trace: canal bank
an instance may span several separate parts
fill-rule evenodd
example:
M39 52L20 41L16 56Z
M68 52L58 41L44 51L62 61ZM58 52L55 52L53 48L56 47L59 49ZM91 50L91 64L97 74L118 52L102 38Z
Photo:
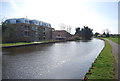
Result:
M114 55L116 63L115 64L116 68L115 69L115 74L116 74L115 78L120 80L119 74L120 75L118 68L119 66L118 62L119 64L119 56L120 50L119 49L120 45L117 43L116 43L113 41L106 39L110 44L112 47L112 54Z
M77 38L79 37L74 36L70 38L65 40L49 40L36 42L23 42L9 43L4 43L0 44L0 47L4 48L8 48L17 47L25 46L38 45L44 44L55 43L65 42L70 41L79 41L80 39ZM81 40L82 41L86 42L84 41L88 42L86 40ZM88 41L89 41L89 40L88 39Z
M105 43L105 47L104 48L99 55L90 68L86 74L83 80L84 81L92 81L94 79L99 79L97 80L102 79L106 80L115 79L115 64L114 66L115 62L114 55L113 57L111 50L112 52L112 48L108 41L107 41L103 39L101 40L104 40Z
M1 44L1 47L4 48L9 48L16 47L27 46L36 45L47 44L54 43L65 42L67 41L54 40L49 40L51 41L46 41L36 42L24 43L20 42L22 43L7 43Z

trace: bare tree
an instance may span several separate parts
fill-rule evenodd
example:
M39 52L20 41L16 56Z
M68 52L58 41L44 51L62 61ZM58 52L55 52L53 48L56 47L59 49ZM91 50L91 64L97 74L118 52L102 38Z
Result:
M0 15L0 43L2 43L2 28L3 30L2 26L3 22L7 19L6 18L4 15Z
M107 28L108 29L104 29L103 32L104 33L105 31L105 34L112 32Z
M0 15L0 25L2 25L2 23L8 18L2 15Z
M107 37L111 36L108 34L110 34L110 30L108 28L103 30L103 35L105 35Z
M67 32L71 33L71 29L72 29L71 25L67 25Z
M110 33L111 31L108 29L106 29L106 33Z
M62 23L60 24L59 25L61 30L65 30L70 33L72 28L71 25L67 25L63 23Z
M60 23L59 25L61 30L65 30L66 29L66 25L64 23Z

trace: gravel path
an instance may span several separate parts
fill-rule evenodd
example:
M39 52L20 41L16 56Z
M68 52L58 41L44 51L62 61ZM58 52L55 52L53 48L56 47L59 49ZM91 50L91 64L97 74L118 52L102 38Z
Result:
M115 77L117 80L119 78L120 81L120 77L117 75L120 75L120 73L118 69L118 67L120 64L118 64L118 59L120 59L119 54L120 54L120 50L118 49L120 49L120 45L111 41L111 40L106 39L110 44L112 47L112 53L114 56L116 61L115 66L116 66L115 69L116 76Z

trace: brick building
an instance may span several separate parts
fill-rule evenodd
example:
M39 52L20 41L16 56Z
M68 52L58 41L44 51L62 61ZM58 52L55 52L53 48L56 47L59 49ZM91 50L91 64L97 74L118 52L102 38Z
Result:
M64 30L54 30L52 33L52 38L56 40L65 40L70 37L71 37L71 34Z
M18 19L9 19L4 22L4 26L2 27L7 27L3 33L2 37L2 41L3 43L8 42L33 42L45 40L51 40L52 38L52 33L53 27L52 29L51 24L44 22L36 20L32 20L24 18L20 18Z

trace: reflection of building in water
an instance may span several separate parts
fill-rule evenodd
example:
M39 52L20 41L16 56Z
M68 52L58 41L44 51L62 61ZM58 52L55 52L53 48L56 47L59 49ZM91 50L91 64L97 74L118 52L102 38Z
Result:
M15 18L17 19L8 19L4 22L6 27L7 27L3 35L3 42L31 42L36 41L47 40L51 40L52 38L52 33L53 27L52 29L51 24L44 22L36 20L32 20L24 18L17 18L19 19Z
M54 30L52 33L52 38L58 40L64 40L72 36L71 35L71 34L64 30Z

